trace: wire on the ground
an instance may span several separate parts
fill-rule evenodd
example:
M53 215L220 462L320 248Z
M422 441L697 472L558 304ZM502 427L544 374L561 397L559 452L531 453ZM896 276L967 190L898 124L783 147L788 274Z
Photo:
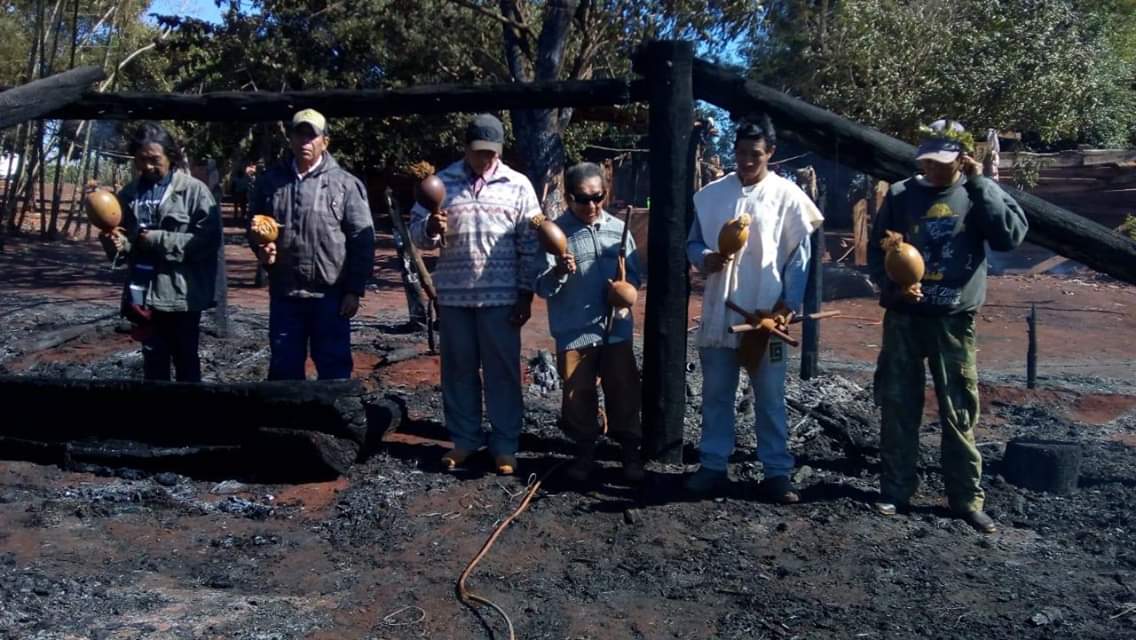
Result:
M488 553L498 538L513 520L526 510L529 504L539 490L543 482L564 464L563 460L550 468L541 478L534 481L530 477L530 485L523 499L514 511L497 525L474 558L469 562L457 581L457 595L462 602L472 608L471 603L479 603L493 608L505 621L508 631L508 640L516 640L514 628L510 617L500 606L486 598L475 594L466 587L466 581L476 566Z

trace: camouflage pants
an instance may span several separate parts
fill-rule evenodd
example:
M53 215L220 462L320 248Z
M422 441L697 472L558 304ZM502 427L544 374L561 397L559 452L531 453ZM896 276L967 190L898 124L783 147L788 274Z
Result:
M955 512L968 512L982 509L985 495L980 485L982 461L974 440L974 429L980 413L975 352L975 314L969 313L938 317L915 316L888 310L884 317L883 344L878 360L874 387L875 399L881 410L881 492L885 498L898 503L909 502L917 487L916 463L919 457L919 435L923 414L925 377L924 360L930 370L938 402L941 428L941 463L949 506Z

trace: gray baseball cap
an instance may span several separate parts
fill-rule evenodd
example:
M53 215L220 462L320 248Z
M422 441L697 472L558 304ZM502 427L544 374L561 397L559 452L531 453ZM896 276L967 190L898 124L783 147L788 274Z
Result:
M475 115L467 126L465 134L465 141L468 147L473 150L492 150L498 154L502 153L504 141L504 129L500 120L494 116L488 113Z

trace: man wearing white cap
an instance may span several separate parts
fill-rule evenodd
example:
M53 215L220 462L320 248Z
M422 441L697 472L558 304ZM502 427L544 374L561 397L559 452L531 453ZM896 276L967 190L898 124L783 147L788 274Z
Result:
M320 380L350 378L353 366L350 344L350 319L356 314L374 263L374 231L365 189L360 181L340 166L328 152L327 124L323 115L313 109L305 109L293 115L289 135L292 157L277 165L256 183L251 213L273 216L282 227L276 242L252 247L270 273L270 380L303 380L309 347Z
M987 262L984 246L1005 252L1021 244L1029 228L1023 209L994 182L984 177L973 154L973 139L957 121L941 120L921 129L921 141L916 155L922 173L892 186L874 223L868 255L871 277L880 288L880 305L885 308L882 345L874 381L875 400L881 409L881 496L875 507L881 514L892 515L906 507L917 489L916 463L919 457L919 433L922 421L926 359L938 398L941 433L941 463L949 506L957 515L983 534L996 532L995 522L983 511L984 493L981 487L982 461L973 436L979 412L974 315L985 299ZM885 254L880 244L889 230L900 234L921 253L926 266L922 282L903 289L888 279L884 267Z

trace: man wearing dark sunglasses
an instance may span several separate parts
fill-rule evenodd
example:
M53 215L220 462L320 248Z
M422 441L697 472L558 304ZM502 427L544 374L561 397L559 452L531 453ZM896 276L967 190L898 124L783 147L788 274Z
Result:
M570 479L581 484L589 480L596 469L594 458L597 441L604 429L599 416L597 384L602 382L608 436L622 444L623 479L634 485L645 477L641 458L640 379L632 344L633 318L629 308L617 311L609 324L608 289L612 280L618 279L624 222L604 211L602 204L607 197L602 169L593 163L580 163L567 170L565 181L569 209L556 220L568 239L568 253L563 259L548 255L546 268L533 287L538 295L548 299L549 327L556 341L558 370L563 382L561 429L576 443L577 456L566 472ZM624 278L637 289L641 283L634 240L627 236Z

